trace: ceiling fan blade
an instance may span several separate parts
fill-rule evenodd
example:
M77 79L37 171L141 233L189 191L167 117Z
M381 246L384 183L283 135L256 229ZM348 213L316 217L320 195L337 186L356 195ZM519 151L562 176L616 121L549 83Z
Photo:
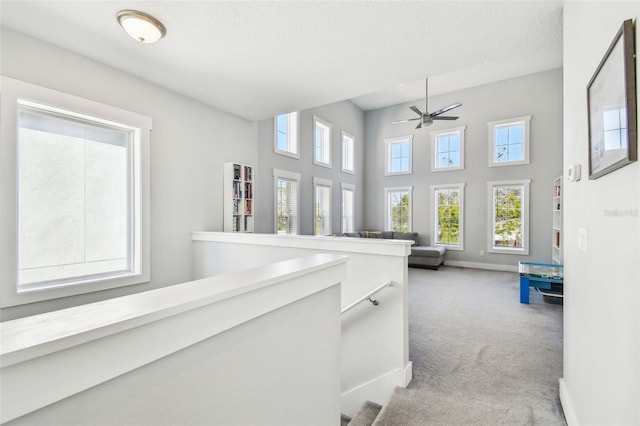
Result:
M463 104L459 103L455 103L434 112L430 114L433 117L439 115L456 108L460 107Z
M415 106L411 106L410 109L412 110L420 116L422 117L423 113Z
M406 119L403 120L393 121L392 124L396 124L401 123L412 121L419 120L422 118L420 117L416 118Z
M435 116L431 118L434 120L455 120L459 118L460 117L446 116Z
M422 122L420 122L416 127L415 129L420 129L422 126Z

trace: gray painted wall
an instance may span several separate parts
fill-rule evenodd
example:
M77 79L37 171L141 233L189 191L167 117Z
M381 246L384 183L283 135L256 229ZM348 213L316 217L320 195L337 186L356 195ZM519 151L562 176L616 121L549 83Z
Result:
M230 161L256 163L256 124L247 121L81 56L8 30L2 29L1 73L9 77L146 115L153 119L150 154L151 170L151 283L3 309L0 318L6 320L174 284L191 280L191 232L195 230L222 231L222 192L223 162ZM0 271L16 268L3 257L0 261ZM2 169L11 169L6 162L16 159L0 156ZM13 224L0 223L0 229L13 229ZM13 201L2 198L2 208ZM1 285L14 285L6 280L0 279ZM7 195L11 200L13 190L7 190ZM3 239L15 231L9 231Z
M385 212L384 187L413 186L413 230L420 234L421 244L430 244L430 184L465 183L464 251L448 251L446 259L460 261L505 265L513 265L522 260L547 262L551 261L552 211L552 183L562 172L562 70L558 69L472 88L429 99L429 110L433 111L455 102L461 102L463 106L449 113L461 117L453 122L440 121L425 129L414 130L415 123L391 124L392 121L416 116L408 107L414 105L424 110L424 98L404 104L367 112L365 118L366 151L365 160L365 209L364 224L367 229L382 229L385 225ZM483 258L479 251L488 249L487 233L488 221L487 215L488 193L486 181L531 179L530 194L530 256L523 256L487 253ZM530 164L488 168L488 122L518 117L531 115L530 144ZM462 126L466 126L465 139L465 170L431 173L431 131ZM385 139L413 134L413 171L412 175L384 176Z
M299 233L305 235L313 235L313 177L332 180L332 233L341 232L341 182L356 185L355 200L355 228L360 229L363 223L364 199L363 180L365 163L364 156L364 113L348 100L300 112L300 160L274 153L274 119L264 120L258 123L258 160L255 186L256 208L255 231L261 233L274 233L274 191L273 168L281 169L301 174L300 191L300 212ZM327 168L313 164L313 118L314 114L332 125L332 143L331 152L332 168ZM355 175L341 172L341 131L345 131L355 138Z
M600 424L640 425L640 214L640 164L635 162L594 180L589 180L588 131L586 87L624 20L632 18L635 22L636 52L636 88L640 88L640 34L638 23L640 16L640 2L565 2L564 9L564 140L564 170L575 164L581 164L581 181L564 183L564 241L565 287L564 310L564 380L560 387L564 410L569 424L596 425ZM578 248L578 234L581 229L586 233L586 248ZM640 109L635 119L640 123Z

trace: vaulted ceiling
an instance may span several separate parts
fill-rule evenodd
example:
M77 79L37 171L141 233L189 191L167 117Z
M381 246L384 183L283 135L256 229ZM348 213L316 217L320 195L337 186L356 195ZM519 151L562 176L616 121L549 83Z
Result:
M562 1L163 1L61 1L1 0L0 21L3 26L72 51L252 121L268 118L278 113L309 108L348 99L366 111L424 97L424 77L429 76L430 96L562 66ZM116 13L123 9L137 9L155 16L167 27L167 36L154 45L141 44L128 37L116 21Z

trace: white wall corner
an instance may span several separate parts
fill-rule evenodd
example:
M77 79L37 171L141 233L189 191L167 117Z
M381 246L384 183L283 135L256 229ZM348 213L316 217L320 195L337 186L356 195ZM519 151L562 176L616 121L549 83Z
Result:
M568 426L577 426L579 425L571 397L564 378L559 378L559 393L561 404Z

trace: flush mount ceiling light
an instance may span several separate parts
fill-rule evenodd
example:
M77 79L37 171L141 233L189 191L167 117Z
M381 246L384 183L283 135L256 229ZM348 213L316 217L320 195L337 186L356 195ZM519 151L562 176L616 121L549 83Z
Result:
M117 13L117 19L119 23L131 37L143 43L153 43L164 37L166 33L166 28L162 23L152 16L143 12L132 10L123 10Z

